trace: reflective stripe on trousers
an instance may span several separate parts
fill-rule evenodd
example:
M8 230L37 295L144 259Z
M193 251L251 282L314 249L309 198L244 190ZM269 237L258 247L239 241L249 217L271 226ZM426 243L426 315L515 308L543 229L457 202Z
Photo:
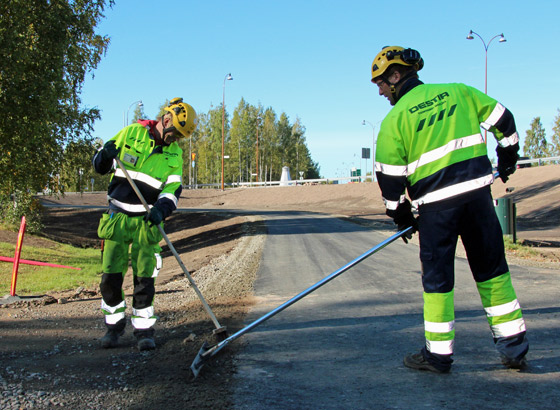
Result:
M522 315L521 308L516 296L511 280L510 272L484 282L477 283L477 287L487 316L487 319L495 339L511 337L527 330Z
M105 323L109 325L114 325L120 320L125 318L126 303L123 301L116 306L112 307L106 304L102 298L101 305L101 309L104 315L105 319Z
M455 321L454 312L454 291L446 293L428 293L424 292L424 322L426 343L426 347L429 352L442 355L449 355L453 353L453 349L455 333L454 326Z
M133 309L131 321L134 328L140 330L147 329L154 326L154 325L158 317L154 315L154 306L150 306L142 309Z

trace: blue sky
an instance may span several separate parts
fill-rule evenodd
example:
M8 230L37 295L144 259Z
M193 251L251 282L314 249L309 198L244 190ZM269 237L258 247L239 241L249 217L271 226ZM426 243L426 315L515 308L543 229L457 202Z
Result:
M384 45L399 45L418 49L426 62L420 78L427 83L461 82L484 90L485 50L481 39L465 40L471 28L487 42L502 32L508 41L500 44L497 37L488 47L488 93L513 111L522 141L533 118L539 116L549 138L560 106L560 55L558 51L560 3L553 1L420 1L411 2L286 0L188 1L160 2L144 0L116 0L115 7L106 10L106 17L98 27L98 33L111 37L111 45L94 74L86 80L82 95L83 106L100 108L103 118L95 123L95 136L107 140L117 133L131 104L142 99L146 115L153 118L164 100L181 96L199 112L205 112L221 103L225 77L230 71L234 79L225 84L226 109L231 113L242 97L250 104L273 108L278 115L284 111L293 123L298 116L306 129L306 138L313 160L319 163L321 174L326 177L347 176L351 167L366 169L367 164L361 158L361 148L373 146L373 129L363 119L375 125L377 134L379 124L391 107L370 82L370 69L373 58ZM489 144L490 158L495 157L495 142ZM127 114L132 118L134 106ZM371 158L367 168L371 172Z

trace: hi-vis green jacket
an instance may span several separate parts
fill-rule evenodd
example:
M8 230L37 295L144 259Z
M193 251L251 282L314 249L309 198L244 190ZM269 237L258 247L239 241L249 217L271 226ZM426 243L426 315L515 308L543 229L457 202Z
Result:
M141 123L133 124L124 128L116 135L112 139L120 150L119 156L130 176L135 182L148 204L157 206L165 217L169 216L176 208L182 189L182 151L176 142L168 146L156 146L154 138L150 134L149 129L155 125L156 121L142 121ZM145 209L140 200L128 182L121 168L116 168L108 189L109 208L134 216L145 214ZM113 161L104 161L99 150L93 158L93 164L96 171L102 174L108 173L113 168Z
M474 88L460 83L446 84L424 84L415 79L418 84L399 99L397 103L382 122L377 141L375 169L388 215L393 217L399 203L405 201L405 188L415 207L435 203L488 186L493 182L491 164L487 156L487 148L480 130L480 126L493 133L500 147L513 151L516 159L519 145L515 122L512 113L495 100Z

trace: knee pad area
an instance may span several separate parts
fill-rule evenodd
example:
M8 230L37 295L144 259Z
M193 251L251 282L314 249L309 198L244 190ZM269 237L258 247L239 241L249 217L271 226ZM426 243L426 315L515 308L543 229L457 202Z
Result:
M142 309L152 305L155 294L155 278L138 277L134 277L134 290L133 307L137 309Z
M115 306L123 301L122 288L123 281L123 277L121 273L104 273L101 278L100 289L103 299L109 306Z

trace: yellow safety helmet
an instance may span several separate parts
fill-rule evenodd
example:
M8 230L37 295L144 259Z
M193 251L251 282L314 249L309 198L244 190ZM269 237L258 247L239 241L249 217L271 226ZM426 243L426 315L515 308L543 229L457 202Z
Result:
M184 103L182 98L175 98L170 101L168 106L163 109L172 114L173 127L184 137L190 137L196 128L198 123L197 114L191 105Z
M410 48L405 49L405 48L398 46L385 46L382 50L374 59L371 70L372 74L372 83L376 79L384 74L391 65L397 64L412 67L417 71L421 70L424 64L419 52Z

